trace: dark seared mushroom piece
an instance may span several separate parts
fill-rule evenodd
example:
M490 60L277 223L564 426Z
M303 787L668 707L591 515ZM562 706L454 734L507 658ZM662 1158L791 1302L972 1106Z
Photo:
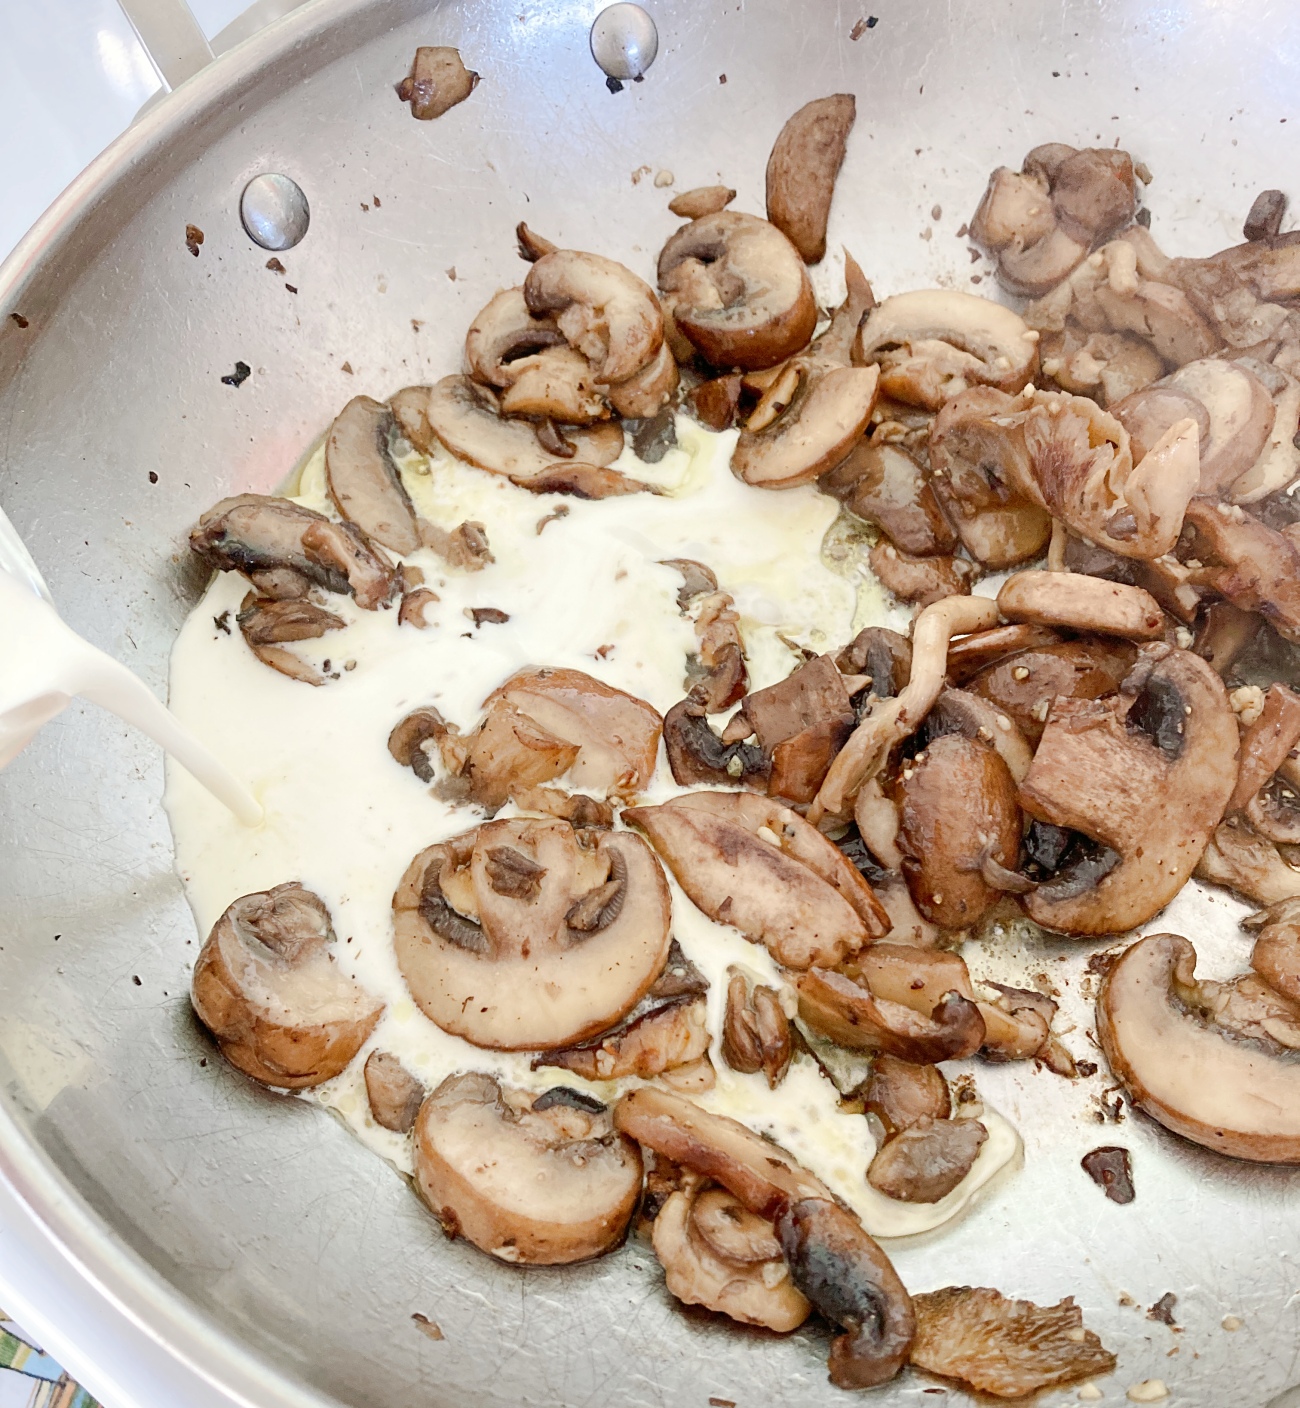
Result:
M911 669L911 644L905 637L884 627L866 627L837 656L836 663L842 674L865 676L869 679L869 693L880 699L895 697L907 686Z
M853 94L836 94L806 103L784 124L770 154L766 171L766 209L768 219L790 239L808 264L818 263L825 254L827 221L836 180L857 111Z
M951 553L958 539L939 505L933 487L918 462L902 446L863 439L838 466L820 478L819 487L841 501L855 516L879 525L897 547L908 554L926 556Z
M750 984L743 973L733 971L729 979L722 1035L722 1054L730 1068L749 1074L763 1072L771 1089L775 1089L787 1072L793 1053L790 1025L776 990L764 984Z
M1185 523L1194 530L1188 553L1207 565L1201 575L1211 588L1241 610L1258 613L1285 639L1300 644L1300 549L1288 536L1269 527L1239 505L1233 506L1197 499L1188 506Z
M690 697L676 704L665 716L663 730L664 745L674 779L679 785L706 784L721 786L752 786L755 790L766 791L772 762L758 745L739 741L726 744L708 722L704 705Z
M292 652L281 648L285 643L317 638L347 625L342 618L304 599L267 600L251 593L246 596L236 617L242 635L254 654L265 664L290 678L316 686L322 685L327 681L321 670Z
M381 1127L400 1134L410 1132L426 1093L423 1084L404 1067L399 1058L389 1052L376 1050L368 1057L364 1067L364 1079L372 1117Z
M874 1059L869 1080L862 1093L867 1111L879 1118L888 1135L892 1136L914 1125L923 1118L939 1121L948 1119L952 1113L950 1092L944 1076L936 1065L911 1063L882 1052Z
M396 426L391 407L363 395L350 400L330 427L325 446L326 483L331 498L342 517L355 524L372 540L404 557L422 545L415 512L388 444Z
M877 1152L868 1168L867 1182L885 1196L909 1203L934 1204L956 1189L972 1168L988 1135L984 1125L973 1119L939 1119L923 1116L886 1141Z

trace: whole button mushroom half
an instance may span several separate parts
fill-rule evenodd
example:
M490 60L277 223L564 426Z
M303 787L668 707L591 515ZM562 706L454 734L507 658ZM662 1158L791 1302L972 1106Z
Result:
M294 881L237 899L220 917L200 953L192 980L192 1003L197 1014L216 1039L224 1057L238 1069L267 1086L289 1089L313 1087L339 1074L355 1056L378 1022L384 1007L338 969L330 952L335 937L327 908L317 896Z
M1248 1040L1209 1019L1214 1005L1211 990L1225 986L1195 982L1196 951L1186 939L1169 933L1147 937L1128 949L1109 973L1098 1001L1097 1032L1111 1069L1138 1107L1174 1132L1198 1144L1233 1157L1260 1162L1300 1164L1300 1065L1293 1050L1261 1032ZM1300 1014L1293 1005L1278 997L1278 1003L1291 1009L1292 1021Z
M478 1072L450 1076L424 1101L413 1129L416 1188L450 1236L460 1235L484 1251L506 1262L535 1265L569 1264L601 1255L622 1240L640 1195L643 1165L636 1144L615 1130L608 1110L598 1101L561 1086L540 1094L502 1087L495 1078Z
M492 822L420 852L409 866L394 896L395 948L399 965L417 1006L442 1029L482 1047L509 1050L546 1050L573 1044L610 1027L629 1012L654 983L668 956L670 907L668 887L653 854L640 838L625 832L602 834L593 846L583 847L571 825L559 820L515 819Z

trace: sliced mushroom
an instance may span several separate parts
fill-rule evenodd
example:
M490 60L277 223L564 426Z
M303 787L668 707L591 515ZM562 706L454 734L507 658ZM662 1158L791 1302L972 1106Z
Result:
M942 290L921 290L890 296L872 310L860 327L852 357L858 365L878 364L881 369L881 392L907 404L938 410L946 401L975 385L990 386L1008 393L1019 392L1032 379L1037 365L1037 340L1017 313L972 294Z
M976 568L967 560L953 556L913 556L902 551L889 541L883 539L872 548L869 557L871 570L881 584L897 599L924 607L950 597L969 594Z
M523 818L493 822L421 852L407 869L393 899L397 962L418 1006L439 1026L480 1046L510 1050L548 1050L573 1044L606 1030L628 1013L651 986L668 953L669 894L654 856L639 838L624 832L603 832L589 850L580 849L573 827L561 821Z
M669 211L685 220L695 220L720 212L736 198L737 193L734 189L719 185L694 188L678 195L669 204Z
M1198 559L1208 564L1201 576L1213 589L1241 609L1259 613L1286 639L1300 644L1300 548L1288 536L1267 526L1240 506L1215 503L1197 499L1187 507L1186 521L1196 532L1191 546Z
M1300 446L1296 443L1300 430L1300 379L1275 365L1242 358L1241 362L1269 392L1274 406L1272 428L1264 446L1251 468L1232 483L1228 495L1234 503L1253 504L1287 488L1300 476Z
M504 1262L534 1265L569 1264L602 1255L623 1239L641 1191L642 1165L636 1145L614 1130L609 1112L597 1102L548 1101L523 1090L503 1088L493 1076L472 1073L449 1076L424 1102L415 1126L415 1183L418 1191L450 1236L459 1235Z
M575 789L629 798L646 787L655 770L662 719L649 704L574 669L544 668L522 670L508 679L484 702L489 709L500 699L529 717L540 728L579 749L569 775Z
M866 627L837 656L836 663L842 674L864 676L870 681L870 692L880 699L896 697L909 683L912 660L912 647L906 637L883 627Z
M688 659L686 685L693 701L709 713L722 712L743 697L748 680L743 641L739 629L739 616L731 594L710 589L704 596L693 594L683 605L682 592L678 592L678 604L684 615L694 608L694 626L699 648L698 654ZM688 588L691 583L691 563L684 568L680 559L666 564L685 571Z
M465 338L465 361L475 380L502 390L513 386L532 365L536 355L548 349L566 346L565 337L549 316L535 314L529 309L521 286L498 291L471 323Z
M913 1126L923 1119L946 1122L952 1113L949 1088L941 1071L934 1064L915 1064L882 1052L874 1059L870 1078L862 1093L867 1111L879 1118L888 1135L892 1136Z
M389 600L396 582L393 566L380 549L373 547L353 525L336 523L314 511L274 496L246 494L222 500L202 516L190 535L190 549L216 570L244 572L257 584L264 574L291 573L304 584L300 592L279 591L276 596L305 595L308 586L315 585L337 593L352 592L362 609L373 610Z
M578 745L554 734L504 699L492 701L480 726L465 740L463 761L457 771L467 781L470 800L494 813L512 796L555 779L570 771L579 755Z
M946 928L965 928L977 923L997 901L1018 861L1021 825L1015 785L1005 762L991 745L954 733L936 737L904 772L901 784L901 823L898 842L904 857L902 867L917 908L928 920Z
M956 686L964 687L977 674L991 665L1023 650L1030 650L1063 643L1060 634L1048 628L1024 625L1004 625L973 633L951 642L948 653L948 677ZM1131 664L1130 659L1114 680L1116 685Z
M1029 1301L1013 1300L990 1288L950 1287L915 1297L916 1335L911 1351L911 1363L925 1371L967 1384L977 1392L1021 1400L1041 1389L1114 1372L1117 1357L1105 1349L1096 1334L1083 1328L1081 1312L1070 1296L1052 1307L1040 1307Z
M1267 389L1242 364L1211 358L1193 362L1181 367L1168 378L1168 386L1198 400L1205 408L1209 421L1209 431L1201 438L1199 494L1213 495L1231 486L1254 465L1268 442L1276 411Z
M829 656L818 656L800 666L783 681L745 696L742 702L743 715L763 751L772 761L768 785L769 794L804 803L812 800L835 754L851 733L855 720L844 678Z
M922 1115L917 1121L887 1140L876 1153L867 1171L867 1182L880 1193L903 1202L929 1204L937 1202L955 1189L968 1174L988 1136L986 1127L974 1119L935 1119Z
M436 119L467 98L479 83L479 74L466 69L458 49L450 46L421 46L416 49L409 75L398 84L396 90L401 102L409 103L412 116L419 120Z
M1203 447L1210 436L1210 415L1205 405L1195 395L1167 383L1141 389L1108 408L1129 433L1131 450L1135 462L1139 461L1179 422L1189 419L1196 421L1200 443Z
M756 370L773 366L805 347L816 325L816 305L800 253L775 226L756 217L725 210L689 223L668 240L658 260L658 278L666 309L680 334L712 365L724 369Z
M1252 611L1245 610L1227 601L1213 601L1200 613L1192 648L1221 675L1226 677L1239 656L1249 648L1265 627L1260 617Z
M372 1117L381 1127L400 1134L408 1133L413 1126L426 1094L423 1084L404 1067L399 1058L389 1052L376 1050L368 1057L364 1067L364 1079Z
M683 1303L703 1305L742 1323L759 1325L779 1332L788 1332L800 1326L811 1311L810 1303L793 1285L771 1222L748 1211L735 1195L714 1186L700 1191L675 1191L669 1196L654 1222L653 1242L657 1258L665 1268L668 1290Z
M268 600L249 593L242 602L236 620L245 641L261 661L291 678L315 685L323 685L326 677L320 670L292 652L279 648L285 643L320 637L330 631L344 628L346 624L342 618L303 599Z
M384 1007L338 969L330 950L336 940L327 907L315 894L293 881L235 900L215 924L197 959L190 992L195 1012L216 1039L223 1056L241 1072L266 1085L290 1090L315 1086L338 1075L355 1056L378 1022Z
M1229 814L1242 809L1270 780L1300 741L1300 696L1283 684L1274 684L1266 691L1262 711L1241 736L1238 779L1226 808Z
M415 512L389 450L389 438L396 424L390 407L363 395L352 399L332 424L325 443L326 484L331 498L341 515L362 530L370 538L404 557L422 545Z
M1197 878L1225 886L1260 904L1271 905L1300 894L1300 870L1287 863L1274 843L1259 835L1242 818L1231 818L1216 828L1194 871Z
M678 385L678 367L670 349L665 341L643 368L629 377L610 386L608 392L609 402L615 414L629 419L652 421L658 416L666 414L671 432L671 402ZM661 457L646 453L639 434L635 447L640 455L650 463Z
M809 265L818 263L825 255L827 224L836 178L843 161L848 138L857 111L853 94L836 94L807 103L785 123L773 147L766 167L766 208L768 220L784 233Z
M777 991L764 984L751 985L743 973L733 969L729 979L722 1035L722 1054L732 1069L748 1074L763 1072L771 1089L775 1089L787 1072L793 1053L789 1022Z
M888 920L866 881L829 840L788 808L751 794L704 792L686 795L659 806L631 808L623 813L625 823L644 831L693 902L713 920L734 925L752 941L764 943L782 965L801 969L816 963L835 963L886 931Z
M832 1341L828 1370L831 1382L842 1388L868 1388L892 1379L906 1361L915 1331L915 1318L910 1297L886 1255L849 1211L828 1198L808 1197L788 1204L777 1219L777 1231L793 1281L825 1318L845 1331Z
M925 722L925 737L928 743L946 734L960 734L966 738L993 748L1005 764L1013 782L1018 785L1027 773L1032 760L1032 749L1012 718L985 699L961 689L948 688L941 693Z
M694 417L709 429L719 432L731 428L735 423L739 414L742 391L742 379L737 373L707 379L691 391L687 399L689 407Z
M1294 900L1286 900L1244 921L1245 926L1258 931L1250 961L1252 969L1273 989L1291 1003L1300 1003L1300 922L1300 908Z
M1070 630L1118 636L1137 641L1161 639L1165 630L1165 618L1153 596L1140 588L1075 572L1023 571L1009 576L998 592L997 603L1007 621L1064 627Z
M840 499L852 513L881 527L893 543L904 552L921 557L950 553L958 540L935 498L934 490L918 462L900 446L863 439L836 468L821 478L820 488Z
M433 781L432 759L426 745L430 743L436 744L451 732L440 713L431 706L413 711L395 725L389 736L387 745L390 754L400 766L410 767L421 781L428 783Z
M1021 806L1040 820L1079 832L1119 854L1120 860L1092 886L1047 882L1023 898L1027 913L1045 927L1073 933L1119 933L1147 921L1179 891L1195 867L1229 800L1237 775L1237 727L1220 678L1197 656L1159 644L1144 647L1120 697L1110 700L1057 699L1020 792Z
M1198 1144L1233 1157L1262 1162L1300 1164L1300 1066L1272 1042L1234 1040L1197 1012L1200 996L1195 978L1196 951L1186 939L1168 933L1145 938L1128 949L1108 974L1098 1001L1097 1032L1112 1071L1136 1105L1169 1129Z
M596 1040L550 1053L534 1061L535 1067L559 1067L592 1081L614 1080L635 1076L646 1080L702 1059L710 1048L711 1036L707 1026L707 1005L703 996L686 996L663 1001L648 995L623 1023Z
M992 628L998 621L997 605L983 598L951 597L921 609L913 624L912 657L909 683L897 697L875 704L833 762L807 816L814 826L826 813L837 816L848 814L859 787L881 769L892 747L913 732L928 713L943 686L948 644L952 636Z
M1108 408L1149 387L1163 375L1166 364L1149 343L1131 333L1085 332L1069 321L1062 333L1045 333L1040 342L1040 357L1044 375L1051 377L1058 387L1073 394L1089 395Z

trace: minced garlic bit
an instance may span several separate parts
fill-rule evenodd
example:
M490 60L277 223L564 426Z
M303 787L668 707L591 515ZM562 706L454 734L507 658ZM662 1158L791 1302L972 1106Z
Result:
M662 189L671 186L674 182L674 176L672 172L667 170L659 170L655 176L654 181L655 187Z
M1148 1379L1133 1385L1128 1389L1126 1395L1129 1400L1136 1403L1151 1403L1161 1401L1168 1397L1168 1390L1164 1382L1159 1379Z
M1013 669L1012 673L1015 680L1022 681L1028 678L1030 673L1029 668L1022 666L1018 666Z
M1093 1383L1087 1382L1080 1386L1077 1392L1077 1398L1083 1401L1093 1402L1103 1399L1102 1391Z
M1186 650L1191 648L1194 640L1193 633L1184 626L1178 626L1175 631L1176 642L1179 648Z
M1260 686L1248 685L1232 690L1229 695L1230 705L1243 724L1249 726L1257 720L1262 712L1264 704L1264 692Z
M1234 1332L1242 1328L1244 1322L1241 1318L1233 1314L1229 1314L1224 1316L1221 1322L1221 1326L1225 1331Z

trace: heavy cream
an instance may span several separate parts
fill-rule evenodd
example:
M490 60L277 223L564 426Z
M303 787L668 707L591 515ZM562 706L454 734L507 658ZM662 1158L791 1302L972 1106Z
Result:
M393 955L391 900L402 873L418 850L477 825L481 812L443 802L387 752L392 726L414 707L431 704L465 730L477 722L484 698L509 675L528 664L573 667L648 701L662 714L683 696L685 657L695 649L694 629L675 603L682 577L663 560L689 557L710 566L740 613L753 688L775 683L790 673L799 644L820 651L843 645L864 623L901 624L857 548L836 530L837 505L810 486L776 493L748 488L728 471L736 433L712 434L679 416L678 445L652 466L625 452L616 467L662 491L588 502L531 493L444 455L404 458L402 477L420 515L449 530L467 518L485 524L495 561L479 572L455 571L426 549L410 557L439 599L425 611L426 629L399 624L396 610L362 611L348 597L329 598L347 627L291 647L330 676L319 689L288 679L255 659L233 621L249 585L238 573L218 574L182 628L171 662L171 708L221 756L237 761L266 813L260 828L243 827L178 768L169 767L165 801L176 839L177 865L203 936L234 898L298 879L326 902L334 920L339 967L387 1004L380 1025L347 1072L305 1096L334 1111L365 1143L404 1173L411 1170L410 1138L382 1129L370 1117L361 1068L371 1049L391 1051L430 1088L454 1071L481 1070L531 1090L567 1083L609 1100L631 1082L593 1083L555 1069L532 1070L529 1054L487 1052L441 1030L414 1007ZM985 1106L989 1137L967 1179L939 1204L906 1204L880 1196L864 1179L875 1145L867 1119L841 1109L837 1092L810 1056L799 1055L779 1088L727 1068L718 1049L729 966L738 965L763 981L782 984L768 952L699 912L671 878L674 936L710 982L709 1017L718 1080L698 1101L776 1139L855 1208L875 1236L905 1236L938 1226L962 1211L992 1178L1019 1158L1020 1140L1010 1124ZM307 459L294 487L297 502L330 513L320 449ZM662 757L644 803L680 794ZM505 623L475 626L471 612L486 606L508 614Z

